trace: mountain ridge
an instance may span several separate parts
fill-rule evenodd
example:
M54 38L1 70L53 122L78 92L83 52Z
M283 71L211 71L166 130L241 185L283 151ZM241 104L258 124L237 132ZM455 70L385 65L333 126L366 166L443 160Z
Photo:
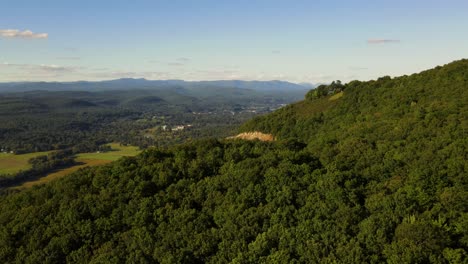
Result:
M135 89L159 89L179 87L190 89L200 89L207 86L216 87L250 89L260 91L292 91L305 90L311 88L309 86L283 81L276 80L268 81L254 81L232 80L204 81L165 80L149 80L142 78L122 78L118 79L101 81L87 81L65 82L10 82L0 83L0 92L20 92L36 90L58 91L71 90L82 90L97 91L117 89L117 90L130 88Z

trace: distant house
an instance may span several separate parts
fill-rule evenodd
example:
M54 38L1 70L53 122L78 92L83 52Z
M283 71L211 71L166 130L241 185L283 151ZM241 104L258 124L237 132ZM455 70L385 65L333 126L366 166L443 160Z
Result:
M186 128L182 125L178 125L180 126L177 126L173 128L172 127L172 131L178 131L183 130Z

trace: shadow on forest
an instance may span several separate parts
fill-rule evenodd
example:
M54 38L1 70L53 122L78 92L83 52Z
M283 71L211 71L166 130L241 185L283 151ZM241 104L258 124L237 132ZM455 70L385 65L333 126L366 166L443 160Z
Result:
M87 163L82 162L78 162L74 161L74 162L56 167L52 169L46 170L38 170L33 168L28 170L18 172L18 173L9 177L0 178L0 194L10 192L9 188L16 187L21 185L27 182L39 180L40 179L46 177L51 174L76 166L84 165Z

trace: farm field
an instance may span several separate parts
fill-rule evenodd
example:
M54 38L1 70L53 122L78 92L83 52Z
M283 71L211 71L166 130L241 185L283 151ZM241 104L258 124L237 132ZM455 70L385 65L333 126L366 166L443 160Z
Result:
M111 144L107 144L111 147L112 150L107 152L99 153L96 152L92 153L84 153L78 154L76 159L79 163L81 158L82 161L83 160L99 160L114 161L122 157L127 156L134 156L141 152L138 148L139 147L131 146L120 146L119 143L109 143Z
M35 185L42 184L49 182L55 179L60 178L67 175L86 167L91 166L97 166L107 164L120 158L126 156L135 156L141 152L138 147L132 146L120 146L119 143L113 143L109 144L112 150L107 152L101 153L82 153L77 155L75 159L78 164L74 166L56 171L36 180L26 182L21 185L13 188L18 189L30 188Z
M3 174L13 174L18 172L21 170L26 170L32 167L29 163L28 164L29 159L39 156L46 155L51 152L50 151L48 152L39 152L23 154L18 155L7 153L0 153L0 175Z

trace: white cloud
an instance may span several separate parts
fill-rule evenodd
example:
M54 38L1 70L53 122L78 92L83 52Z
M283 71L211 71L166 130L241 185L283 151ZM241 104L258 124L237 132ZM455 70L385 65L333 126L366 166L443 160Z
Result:
M401 41L397 39L370 39L366 41L368 42L366 43L371 44L381 44L394 43L398 43Z
M35 39L44 39L48 38L48 34L46 33L35 33L29 30L19 31L21 30L13 29L3 29L1 30L0 31L0 36L6 38L16 38Z
M78 57L58 57L55 59L62 60L79 60L82 58Z
M176 61L168 62L167 65L170 66L180 67L184 66L192 60L190 59L185 57L181 57L176 59L174 60Z
M71 72L76 70L78 68L74 67L71 67L55 65L50 65L40 64L42 65L38 65L39 69L44 71L59 72Z
M191 59L184 57L182 57L175 60L179 62L184 62L185 63L191 61Z
M186 65L184 63L176 62L171 62L166 65L171 66L179 67L184 66Z
M66 66L62 66L51 64L50 65L46 64L39 64L41 65L33 64L18 64L5 62L1 64L0 63L0 67L4 67L15 68L19 70L34 72L42 71L45 72L70 72L75 71L79 69L79 67Z
M355 66L351 66L350 65L349 70L354 71L362 71L367 70L370 68L364 67Z
M136 78L157 79L170 79L170 75L166 72L162 72L144 71L141 72L137 71L119 71L121 70L114 71L106 69L103 69L103 71L94 72L90 73L82 73L83 77L88 78L101 80L106 79L130 78Z
M30 81L34 80L41 81L46 81L50 80L54 81L63 79L73 75L79 74L83 67L69 66L63 66L51 64L18 64L5 62L0 64L0 71L3 70L9 73L5 76L4 80L19 81Z

